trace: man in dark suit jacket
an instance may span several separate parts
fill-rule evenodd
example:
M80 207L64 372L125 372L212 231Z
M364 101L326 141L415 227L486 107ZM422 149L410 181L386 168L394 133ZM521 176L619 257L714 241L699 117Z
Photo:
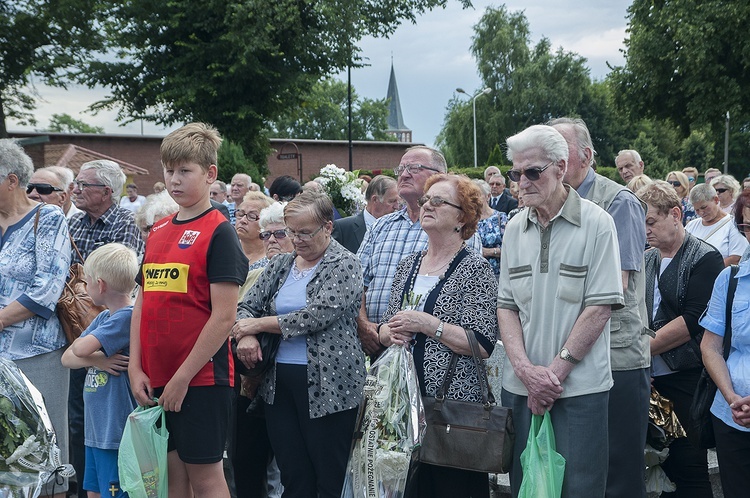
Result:
M334 221L332 237L352 253L356 253L370 224L383 215L396 211L400 206L400 199L398 195L396 181L388 176L378 175L369 183L365 194L367 201L367 207L359 214L340 219Z
M488 201L491 208L498 211L506 213L506 214L518 206L518 201L512 197L509 189L505 188L505 180L503 174L496 174L491 177L489 182L491 191L490 197Z

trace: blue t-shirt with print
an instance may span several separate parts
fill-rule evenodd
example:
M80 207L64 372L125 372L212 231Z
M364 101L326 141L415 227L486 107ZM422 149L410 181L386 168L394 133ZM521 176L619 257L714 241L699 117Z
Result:
M102 449L118 449L127 417L136 407L130 388L127 371L123 371L118 377L93 367L88 367L83 391L85 422L84 428L85 446ZM107 309L98 315L87 329L83 332L82 336L92 335L98 339L102 346L102 350L108 357L118 353L129 355L130 326L133 307L129 306L117 310L111 314Z

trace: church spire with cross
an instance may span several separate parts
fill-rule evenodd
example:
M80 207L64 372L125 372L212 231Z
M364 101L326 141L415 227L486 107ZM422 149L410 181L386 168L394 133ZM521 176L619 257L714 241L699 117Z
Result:
M395 137L400 142L412 142L412 130L408 129L404 123L398 91L393 61L393 57L391 57L391 68L387 94L389 109L389 113L387 119L388 128L384 132Z

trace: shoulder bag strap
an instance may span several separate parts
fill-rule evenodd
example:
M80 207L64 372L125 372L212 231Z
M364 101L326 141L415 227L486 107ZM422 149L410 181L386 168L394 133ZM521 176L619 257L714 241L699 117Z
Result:
M738 265L732 265L731 267L729 284L727 294L726 308L725 331L723 341L723 354L725 361L728 357L731 349L731 341L732 331L731 327L732 317L732 306L737 284L737 280L736 275L739 269Z
M473 333L463 328L472 351L472 355L480 385L482 396L482 401L485 406L495 404L495 398L489 385L485 365L480 356L479 351L479 346L476 338ZM452 380L453 374L457 365L459 355L453 351L450 363L445 373L444 378L436 393L436 399L443 399Z
M722 222L716 227L704 238L702 240L706 241L707 240L713 235L722 227L726 224L731 220L731 216L727 215L724 220L723 222Z

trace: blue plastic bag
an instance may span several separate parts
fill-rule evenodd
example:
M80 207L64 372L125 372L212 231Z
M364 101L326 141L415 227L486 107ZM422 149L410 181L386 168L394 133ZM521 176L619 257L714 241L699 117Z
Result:
M161 406L157 405L153 407L138 407L128 416L121 441L118 457L118 468L121 488L129 494L130 498L168 498L167 453L167 444L169 436L165 423L165 413Z
M532 415L531 425L526 447L520 457L521 464L523 471L523 477L518 498L560 498L562 490L566 462L563 456L556 452L556 444L550 414L547 410L543 416L537 415Z

